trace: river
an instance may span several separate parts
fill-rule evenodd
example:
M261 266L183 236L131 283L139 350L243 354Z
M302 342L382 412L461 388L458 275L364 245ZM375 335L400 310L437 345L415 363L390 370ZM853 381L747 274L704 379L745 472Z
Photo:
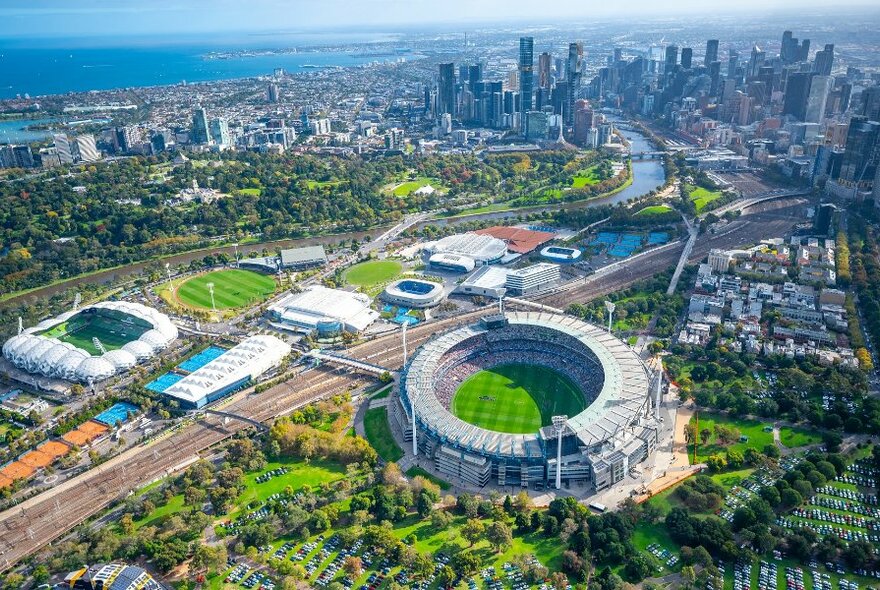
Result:
M662 186L665 181L665 171L661 160L640 160L632 162L633 183L614 195L582 202L560 205L566 209L587 208L630 201ZM129 278L155 262L151 260L72 279L55 285L51 285L4 301L0 305L14 304L35 297L48 297L80 284L113 283ZM392 226L388 225L369 231L354 232L301 239L285 240L238 246L239 253L261 252L265 248L271 252L278 248L289 248L313 245L328 245L351 239L360 240L366 236L376 237ZM464 221L502 219L548 209L547 207L537 207L434 220L419 225L431 224L442 225ZM199 251L177 254L161 259L163 263L169 263L173 266L187 264L208 254L222 252L234 256L234 246L219 246ZM631 145L632 152L651 151L655 149L643 135L634 131L621 131Z

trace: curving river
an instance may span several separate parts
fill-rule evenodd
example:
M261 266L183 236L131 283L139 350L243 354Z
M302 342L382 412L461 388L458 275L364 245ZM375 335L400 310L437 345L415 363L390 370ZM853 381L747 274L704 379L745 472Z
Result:
M614 195L581 202L558 205L553 208L578 209L625 202L638 198L663 185L665 181L665 171L661 160L634 160L632 164L633 183ZM65 282L40 288L5 300L0 306L17 304L34 298L50 296L81 284L113 283L121 281L141 272L156 261L150 260L71 279ZM327 245L337 243L342 240L361 239L367 235L375 237L392 226L388 225L368 231L354 232L299 239L290 239L238 246L239 253L245 255L251 252L260 252L265 248L271 252L276 248L290 248L320 244ZM424 223L440 225L470 220L504 219L526 213L548 210L545 206L433 220ZM210 248L168 256L160 259L174 266L187 264L208 254L223 252L234 256L234 247L230 245ZM635 131L620 130L630 143L633 152L651 151L655 149L645 136ZM623 120L611 117L612 122L618 123Z

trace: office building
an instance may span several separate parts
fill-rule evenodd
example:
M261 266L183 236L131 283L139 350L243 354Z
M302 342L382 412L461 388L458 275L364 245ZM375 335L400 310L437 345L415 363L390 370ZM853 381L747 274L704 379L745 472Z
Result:
M859 110L859 114L872 121L880 121L880 86L873 86L863 90L861 94L861 107Z
M542 111L530 111L525 114L526 118L525 129L525 135L527 140L539 141L547 139L549 125L549 121L547 113Z
M455 69L453 63L443 63L439 65L439 73L437 99L437 114L440 115L447 113L454 116L456 114L455 85Z
M94 136L89 134L85 134L76 137L75 143L73 144L76 160L80 162L92 162L100 160L100 154L97 148Z
M532 110L533 103L533 69L534 61L533 57L534 45L534 39L531 37L521 37L519 48L519 66L518 70L519 78L520 102L520 113L526 113Z
M708 67L710 63L718 61L719 40L715 39L709 39L706 44L706 51L704 61L704 66Z
M668 45L665 50L665 65L664 72L669 76L674 71L676 66L678 63L678 56L679 48L675 45Z
M546 290L559 284L560 278L560 265L549 263L538 263L527 267L509 271L506 278L505 287L508 293L517 296L525 295Z
M750 60L748 66L747 76L751 77L757 75L761 67L764 66L766 56L765 52L755 45L752 50Z

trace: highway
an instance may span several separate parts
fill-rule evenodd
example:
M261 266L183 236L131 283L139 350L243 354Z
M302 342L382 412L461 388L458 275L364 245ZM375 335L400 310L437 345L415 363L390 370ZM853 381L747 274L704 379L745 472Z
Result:
M242 422L208 415L144 446L137 446L99 466L0 514L0 571L5 571L17 562L55 540L114 501L124 498L129 492L191 463L204 451L248 425ZM307 403L341 391L355 389L367 383L370 378L321 365L257 395L248 390L235 395L230 402L222 403L217 409L263 422L287 414ZM784 234L795 223L803 219L805 199L790 199L762 203L732 222L719 233L702 235L697 239L690 256L691 260L703 259L711 248L729 248ZM680 257L684 244L680 242L618 264L614 272L588 276L582 283L539 299L540 303L564 309L570 303L587 301L627 287L672 266ZM397 332L348 349L345 354L352 358L394 369L402 364L402 342ZM431 335L496 311L493 305L479 310L411 328L407 331L409 350L413 351Z

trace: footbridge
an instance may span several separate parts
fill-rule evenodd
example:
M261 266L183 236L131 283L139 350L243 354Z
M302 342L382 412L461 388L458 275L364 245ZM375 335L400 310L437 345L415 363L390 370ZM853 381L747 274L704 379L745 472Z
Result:
M263 423L241 415L208 408L204 408L195 411L196 414L201 413L214 415L222 417L224 421L231 420L237 420L248 424L255 427L259 430L266 432L269 432L269 427Z
M720 216L730 211L741 210L748 208L760 203L773 200L799 196L807 196L811 194L811 189L804 189L783 190L775 190L756 194L743 199L737 200L711 211L707 212L715 215Z
M305 356L324 362L341 365L375 375L381 375L387 373L394 375L395 371L382 366L348 357L337 353L333 353L314 349L305 354Z

